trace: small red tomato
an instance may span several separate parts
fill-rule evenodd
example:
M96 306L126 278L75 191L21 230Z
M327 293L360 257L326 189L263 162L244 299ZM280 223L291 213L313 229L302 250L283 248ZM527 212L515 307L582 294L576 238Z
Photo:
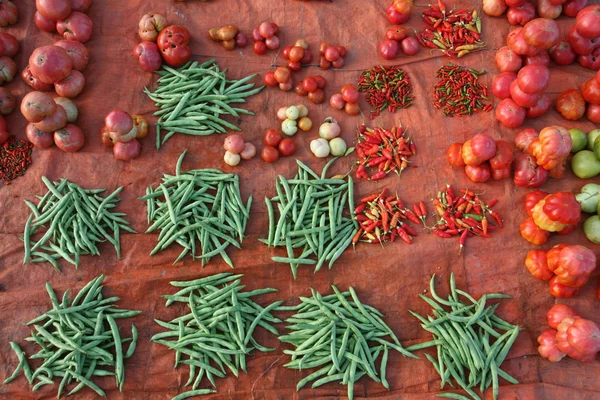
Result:
M600 105L600 84L597 80L595 76L587 80L583 85L581 89L584 98L586 102L593 104Z
M54 141L58 148L66 152L76 152L82 148L84 144L85 140L85 136L80 128L71 124L69 124L54 132Z
M313 59L313 57L312 53L305 49L304 56L301 61L302 66L303 65L306 65L312 63Z
M0 115L7 115L11 113L15 110L16 105L16 101L15 97L8 89L4 87L0 87ZM5 130L7 129L2 129Z
M588 104L586 113L586 117L592 122L598 124L600 124L600 105Z
M278 146L279 152L284 156L289 156L293 154L296 150L296 146L293 140L288 138L286 138L281 141Z
M575 89L571 89L563 92L559 95L556 101L556 109L565 119L574 121L580 119L584 115L586 107L586 103L580 91Z
M290 52L291 50L294 46L287 45L289 46L285 46L282 50L282 55L284 59L289 60L290 58Z
M304 49L298 46L294 46L290 49L289 54L289 59L292 61L296 62L300 62L304 56Z
M312 77L306 77L302 82L302 87L308 92L313 92L318 89L318 84L316 80Z
M550 80L550 73L548 68L540 64L525 65L518 73L517 80L520 90L528 94L535 94L544 91L548 87Z
M260 55L264 55L266 52L267 48L265 43L261 41L256 41L253 46L253 50L255 54Z
M328 43L323 41L319 45L319 53L322 57L324 55L325 51L329 45Z
M272 129L268 129L265 133L263 141L267 146L271 146L275 147L276 146L281 142L282 138L282 137L281 133L276 130Z
M450 165L458 167L462 167L466 165L462 157L462 149L463 143L458 142L452 143L449 147L446 152L446 156Z
M35 147L46 148L50 147L54 142L53 133L49 132L44 132L36 128L33 123L28 123L26 130L26 135L28 139Z
M66 40L75 40L84 43L90 39L92 32L92 21L87 15L79 12L72 12L67 18L57 21L56 28L59 34L63 35Z
M324 70L331 68L331 62L328 61L325 57L321 56L319 62L319 67Z
M295 87L294 89L296 94L303 97L308 95L309 92L305 89L302 83L298 83Z
M420 44L416 38L411 36L404 39L400 42L400 47L403 53L407 55L412 55L416 54L419 50L420 48Z
M317 82L318 86L320 89L324 89L326 85L327 82L325 78L321 76L315 76L313 77Z
M165 62L172 67L179 67L186 63L191 58L191 50L188 44L190 37L189 31L184 27L176 25L172 25L163 29L158 36L157 43Z
M251 34L251 36L252 40L256 42L261 41L265 42L264 41L264 39L261 35L258 27L256 28L254 28Z
M340 58L344 58L345 57L347 53L347 49L343 46L336 46L337 51L338 50Z
M522 91L518 83L518 80L514 80L511 84L509 89L512 100L519 106L524 108L531 107L535 106L539 100L541 93L526 93Z
M345 110L346 114L353 116L354 115L358 115L360 112L360 105L359 107L358 103L353 103L347 102L344 107L344 112Z
M517 75L515 73L506 71L499 74L495 76L492 82L492 93L497 97L501 99L505 99L510 97L510 87L511 83L517 79Z
M248 42L248 38L244 33L240 32L235 36L235 41L237 46L242 47L242 48L247 46Z
M291 79L289 81L284 83L280 83L279 86L280 90L285 91L291 91L293 87L293 83Z
M271 50L275 50L279 48L280 46L280 40L277 36L273 36L271 37L266 39L264 43L265 43L266 47Z
M567 41L561 41L555 46L550 49L550 56L553 61L559 65L568 65L572 64L575 60L576 54L571 44Z
M38 12L40 11L36 11L34 15L34 23L38 29L50 33L52 33L56 31L56 21L47 19Z
M407 29L400 25L393 25L388 28L385 35L388 40L400 41L407 37L408 35Z
M543 65L547 67L549 67L550 62L550 58L548 52L544 51L536 55L527 55L523 56L523 65L527 65L538 64Z
M14 36L10 34L5 32L0 32L0 47L4 48L2 55L14 58L19 51L20 47L18 40Z
M133 139L127 142L118 142L114 145L113 150L114 158L125 161L129 161L139 156L141 149L141 144L138 139Z
M542 94L539 99L535 106L527 108L526 115L528 118L533 118L538 117L544 115L548 111L552 104L552 100L548 94Z
M266 146L262 149L261 154L261 158L266 162L271 163L276 162L279 158L279 152L276 147L270 146Z
M72 68L79 71L83 71L86 67L88 63L89 59L89 55L88 51L85 46L81 43L77 41L73 40L60 40L53 45L63 48L72 61Z
M323 90L319 88L313 92L309 92L308 96L308 100L312 103L317 104L323 103L325 100L325 94Z
M386 39L380 44L378 49L379 53L384 59L389 60L395 59L397 57L399 50L399 46L397 41L389 40Z
M71 1L67 0L36 0L35 3L37 11L46 19L56 21L64 19L68 17L72 10Z
M330 99L330 104L332 108L339 110L343 109L345 105L345 101L343 99L341 94L337 93L337 94L332 95Z
M263 80L265 85L272 87L274 87L278 85L278 83L276 79L275 80L274 72L271 71L266 74L265 75Z
M278 33L279 29L278 25L272 22L262 22L259 27L258 30L261 36L266 39L272 37Z
M359 92L355 86L351 84L347 84L343 86L342 87L340 92L344 101L350 103L357 103L359 99Z
M85 85L85 79L84 75L80 72L76 70L72 70L70 75L60 81L55 83L54 86L56 93L61 97L72 98L76 97L80 94L83 89Z
M301 67L301 63L300 62L296 62L289 60L286 65L288 69L294 72L296 72L300 71Z
M275 80L279 83L285 83L289 81L290 81L291 75L291 74L290 70L286 67L279 67L275 70L274 74Z
M410 18L410 13L402 14L397 11L396 10L393 3L390 3L390 4L386 10L387 17L390 24L395 25L401 24L407 22Z
M516 128L522 125L525 119L526 111L523 107L519 107L512 99L508 98L501 101L498 105L495 112L496 119L501 122L503 126L510 128Z
M339 59L341 57L337 48L333 46L328 46L330 47L327 47L324 53L324 56L327 61L333 62Z
M494 180L500 180L508 178L510 178L511 173L511 169L510 168L496 169L492 168L491 171L491 175Z
M334 68L339 69L343 67L345 63L344 59L342 58L337 59L337 60L332 62L331 64L333 67Z
M501 72L510 72L517 73L522 66L522 60L521 56L517 54L508 46L504 46L499 49L496 53L495 58L496 64Z
M143 70L147 72L152 73L157 70L162 66L162 59L160 51L156 43L147 41L143 41L135 47L133 52L134 56L137 60L139 65Z
M544 244L547 240L549 236L550 232L544 230L538 227L533 220L534 219L530 217L524 221L520 226L520 232L523 238L533 244L538 245Z
M66 125L66 112L62 106L56 104L56 108L54 113L44 118L42 121L35 123L35 127L43 131L48 132L52 132L62 128Z
M489 180L491 176L491 171L488 163L483 163L477 166L471 166L469 165L465 166L465 173L473 182L478 183L483 183Z
M7 82L11 82L17 74L18 72L16 63L8 56L0 56L0 84Z

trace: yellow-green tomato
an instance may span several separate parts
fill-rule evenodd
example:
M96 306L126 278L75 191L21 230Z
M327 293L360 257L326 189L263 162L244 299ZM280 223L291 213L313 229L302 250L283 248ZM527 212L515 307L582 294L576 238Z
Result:
M592 183L590 183L583 186L580 193L576 195L576 199L581 205L582 211L589 213L597 213L598 205L600 201L600 185Z
M341 137L337 137L337 138L332 139L329 143L331 154L335 156L342 156L345 154L347 147L346 143Z
M300 110L295 106L289 106L286 111L286 115L287 119L296 120L298 119L300 114Z
M282 122L282 129L283 133L289 136L292 136L296 134L298 130L297 123L295 120L290 119L286 119L286 120Z
M330 148L329 144L327 140L322 138L312 140L310 144L310 148L312 152L315 156L319 158L323 158L327 157L330 153Z
M583 228L585 235L591 242L596 244L600 243L600 216L594 215L587 219L584 223Z
M596 157L596 158L600 159L600 136L594 140L593 150Z
M593 146L595 141L598 136L600 136L600 129L595 129L591 131L590 131L587 136L587 149L593 151Z
M308 115L309 111L306 106L305 106L301 104L296 106L298 108L299 112L299 116L300 118L309 116Z
M600 162L593 152L588 150L582 150L574 155L571 161L571 167L573 171L576 176L582 179L588 179L594 177L600 173Z
M571 153L576 153L582 150L586 147L588 139L587 135L579 129L570 129L569 131L572 141L572 146Z
M229 151L226 151L224 156L224 160L227 165L232 166L237 166L240 162L242 157L238 154L233 153Z
M310 130L312 127L312 121L310 118L306 117L301 117L298 121L298 125L299 129L306 132Z
M319 128L319 136L324 139L330 140L334 138L339 136L341 132L341 129L338 123L332 118L327 118L323 124Z

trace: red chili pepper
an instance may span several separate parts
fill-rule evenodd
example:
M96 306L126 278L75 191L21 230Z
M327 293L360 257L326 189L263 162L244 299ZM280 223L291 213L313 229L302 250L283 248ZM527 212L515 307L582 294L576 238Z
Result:
M492 216L495 220L496 221L499 228L503 228L503 223L501 218L496 211L492 211L491 214Z
M416 204L413 205L414 214L419 218L423 217L422 216L420 207Z
M413 213L409 210L405 210L405 211L404 215L411 221L417 224L420 224L420 221L418 217Z
M359 214L363 212L366 207L367 204L366 203L362 203L355 208L354 212L355 214Z
M364 197L360 200L362 203L366 203L371 202L375 200L379 197L379 194L375 193L377 194L374 194Z
M459 256L462 252L462 250L466 242L466 241L468 230L464 230L461 235L459 242Z
M483 217L482 221L481 222L482 229L484 234L487 234L488 232L488 222L486 217Z
M427 215L427 211L425 203L422 201L421 200L419 204L420 212L421 216L426 217Z
M499 199L495 198L493 199L487 204L487 208L490 208L497 204L498 200Z
M407 224L402 223L402 229L408 233L409 235L414 236L418 236L416 230L415 232L414 228Z
M444 238L448 238L452 237L451 235L436 228L433 232L438 236Z
M372 180L379 180L385 177L386 176L386 172L385 171L381 171L374 174L369 178Z
M412 240L406 231L403 230L402 227L398 227L397 230L398 236L407 243L410 244L412 244Z

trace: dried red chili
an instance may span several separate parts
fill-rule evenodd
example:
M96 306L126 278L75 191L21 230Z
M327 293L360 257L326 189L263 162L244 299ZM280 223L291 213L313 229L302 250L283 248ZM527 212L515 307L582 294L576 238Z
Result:
M444 116L465 115L469 115L479 111L489 111L493 108L487 96L488 88L478 81L478 77L486 72L484 71L479 71L451 64L449 64L440 68L437 72L438 82L434 87L433 93L434 103L434 108L442 110Z
M0 146L0 179L2 179L7 186L11 181L25 174L26 170L31 163L31 156L33 144L16 138L15 136L10 136L8 140Z
M378 115L387 108L391 112L395 112L397 108L406 108L410 106L414 98L410 96L412 88L408 74L398 66L384 66L378 65L362 72L358 79L358 90L365 93L367 102L372 108L370 116L371 119Z

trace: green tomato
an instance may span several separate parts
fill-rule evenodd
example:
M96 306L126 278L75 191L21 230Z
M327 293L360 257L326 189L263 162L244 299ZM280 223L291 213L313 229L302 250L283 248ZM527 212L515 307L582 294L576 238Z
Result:
M600 136L595 139L593 147L594 155L595 153L596 158L600 159Z
M576 153L584 149L587 145L588 137L582 130L578 129L571 129L568 131L571 137L572 141L572 146L571 153Z
M600 244L600 216L595 215L590 217L584 222L583 229L586 237L593 243Z
M600 136L600 129L595 129L591 131L590 131L587 136L587 144L586 148L589 150L593 151L593 146L595 141L598 136Z
M598 208L598 204L600 201L600 185L591 183L590 183L583 186L580 193L576 195L576 199L581 205L583 211L587 213L596 213Z
M329 145L331 150L331 154L335 156L342 156L345 154L347 147L346 142L340 137L339 137L332 139L329 143Z
M600 162L592 151L586 150L582 150L574 155L571 162L571 167L576 176L582 179L588 179L594 177L600 173Z

